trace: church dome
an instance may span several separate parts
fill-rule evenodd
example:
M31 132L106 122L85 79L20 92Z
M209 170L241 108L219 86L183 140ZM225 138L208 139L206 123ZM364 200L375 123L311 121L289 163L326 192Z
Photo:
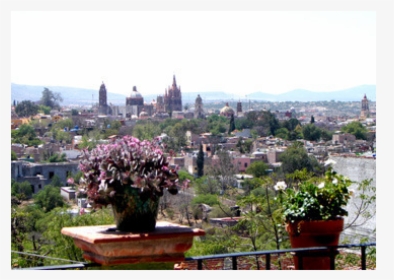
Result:
M197 99L196 97L196 101L197 103L201 103L202 101L202 99L198 93Z
M130 94L130 98L143 98L141 94L138 92L136 86L134 86L133 89L132 93Z
M226 104L220 111L220 115L226 116L230 116L234 114L234 111L228 104L227 102Z

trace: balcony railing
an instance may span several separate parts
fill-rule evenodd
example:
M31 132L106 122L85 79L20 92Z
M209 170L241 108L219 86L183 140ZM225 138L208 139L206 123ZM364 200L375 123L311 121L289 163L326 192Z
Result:
M376 247L376 243L365 243L361 244L343 244L338 246L326 247L297 248L277 250L258 251L234 253L189 257L185 258L185 262L189 263L192 262L197 262L197 270L203 270L203 262L206 261L218 259L231 259L231 267L227 269L238 270L238 259L247 256L264 256L265 262L265 270L272 270L271 264L272 256L284 255L290 253L297 253L298 259L298 266L300 270L303 268L303 257L307 257L309 253L310 253L322 250L328 250L330 257L330 269L335 271L336 267L335 259L337 250L342 249L352 249L353 254L357 254L358 250L354 250L354 248L359 248L361 261L360 270L367 270L367 255L366 251L368 247ZM87 269L87 268L100 266L99 264L87 262L73 262L72 264L45 266L21 268L27 270L55 270L78 269ZM45 258L45 256L33 255L36 257L41 257Z

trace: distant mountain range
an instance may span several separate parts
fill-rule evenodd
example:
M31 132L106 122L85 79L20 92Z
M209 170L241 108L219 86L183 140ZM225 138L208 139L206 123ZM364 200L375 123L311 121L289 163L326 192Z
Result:
M258 92L247 94L247 100L253 100L274 102L297 101L303 102L314 101L328 101L332 100L341 101L360 101L365 94L370 101L376 101L376 85L362 85L355 87L338 91L322 92L315 92L302 89L298 89L280 94L273 94ZM98 90L58 86L36 86L15 84L11 83L11 101L19 101L27 100L36 101L40 100L44 87L46 87L52 91L60 93L63 99L62 105L90 105L98 102ZM222 92L182 92L182 100L184 104L194 104L196 98L199 93L203 101L215 101L236 100L240 99L245 100L245 97L234 96L233 94ZM107 100L108 104L119 105L125 105L125 95L116 93L107 92ZM140 93L144 96L145 103L157 98L157 95Z

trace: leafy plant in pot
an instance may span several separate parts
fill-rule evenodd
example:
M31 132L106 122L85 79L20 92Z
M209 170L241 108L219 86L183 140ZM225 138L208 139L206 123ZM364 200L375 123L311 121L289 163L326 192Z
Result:
M313 178L303 182L294 188L286 188L285 182L278 182L274 188L279 192L279 197L283 206L283 214L286 224L286 230L289 235L292 248L301 248L325 246L337 246L339 242L339 238L344 226L344 221L343 217L349 215L345 208L351 196L353 191L348 189L352 182L351 180L333 171L331 165L335 163L331 161L325 163L329 166L323 178ZM318 251L314 252L309 252L303 256L303 269L330 269L330 251ZM295 253L294 260L296 269L299 269L298 258L303 253ZM335 257L336 252L332 252Z
M89 201L95 209L111 205L113 210L117 230L131 232L142 232L151 231L155 229L160 198L165 190L172 194L177 194L179 187L187 187L188 180L183 186L179 186L177 168L170 167L168 158L163 152L164 148L158 139L141 141L133 136L125 136L106 144L101 144L90 151L83 150L83 158L80 162L79 168L83 173L79 186L80 192L87 195Z

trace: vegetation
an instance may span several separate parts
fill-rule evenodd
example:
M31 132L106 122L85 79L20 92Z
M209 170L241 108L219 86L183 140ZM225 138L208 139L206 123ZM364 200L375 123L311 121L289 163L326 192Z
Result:
M45 212L49 212L57 207L61 207L65 205L63 198L60 194L60 190L58 187L51 185L46 185L43 190L39 191L38 193L34 195L34 203L39 207Z
M17 182L13 180L12 179L11 186L11 195L15 197L19 200L27 200L31 198L32 196L33 191L31 186L27 181L21 182Z
M42 144L43 142L37 138L36 133L34 127L28 124L23 124L16 130L11 130L11 133L12 143L24 144L29 146L33 146Z
M279 159L282 163L282 169L285 174L293 173L297 170L301 170L305 168L308 171L315 171L318 169L318 165L315 159L309 156L302 143L300 142L294 142L291 146L286 149L279 157Z
M341 126L341 131L347 133L349 133L355 136L357 140L358 139L365 140L367 139L367 132L368 132L367 128L363 126L360 122L352 122L348 124L342 127Z
M43 93L42 91L42 96L40 100L40 104L44 106L50 107L52 109L60 109L60 105L59 103L63 101L63 100L60 93L55 93L48 89L49 88L44 88Z
M16 115L17 113L19 117L28 117L36 115L38 113L39 107L38 105L29 100L25 100L23 101L22 101L16 105L15 109Z
M199 152L197 156L197 176L200 177L204 175L204 155L201 143L200 145Z
M66 162L67 160L66 154L64 153L60 154L55 154L49 157L48 161L51 162Z
M183 169L178 171L179 184L190 181L191 188L187 194L172 196L163 195L160 204L160 209L162 217L192 226L205 228L207 235L193 242L193 247L187 252L187 256L285 248L289 246L287 235L283 228L283 206L278 196L279 192L274 187L274 183L283 180L290 189L307 189L319 194L323 192L318 183L324 176L324 168L314 157L309 156L302 142L297 141L279 156L283 166L267 174L268 165L261 161L253 162L245 171L254 177L242 180L242 189L237 189L234 174L238 173L237 166L233 165L230 154L218 145L222 140L222 136L229 132L229 120L221 116L212 115L205 119L184 120L168 119L163 121L149 120L139 120L130 132L141 140L149 140L161 135L160 139L164 153L169 152L173 155L188 149L185 134L188 130L195 134L211 132L212 151L216 159L210 167L205 163L201 145L198 153L196 178ZM55 176L53 181L33 196L31 186L27 183L11 183L12 204L11 225L12 251L27 252L72 260L83 261L82 252L74 246L73 241L61 235L59 230L64 226L70 226L114 223L111 209L103 208L89 214L73 216L67 213L68 205L60 195L60 180ZM254 137L272 135L287 140L303 139L313 141L332 139L332 132L316 126L313 115L309 124L302 124L294 117L284 121L278 121L273 113L266 110L247 113L244 118L236 118L233 122L235 129L241 130L247 128L252 130ZM29 125L21 125L18 130L12 131L12 142L30 145L41 144L34 130L40 126L50 127L50 135L57 141L71 143L71 138L65 128L73 128L75 124L72 119L59 119L50 126L45 122L33 122ZM79 148L91 151L96 148L100 140L112 135L128 134L119 121L105 120L103 129L98 126L92 129L78 132L82 135L82 141L78 144ZM359 226L375 213L368 208L375 205L374 190L367 181L361 183L359 189L359 197L363 203L357 204L355 218L348 226ZM233 212L228 205L237 205L241 207L242 217L236 226L217 228L207 223L208 218L234 216ZM302 204L304 211L315 210L323 204L317 199L303 200L293 192L292 212L293 218L303 215L299 209ZM12 265L19 267L57 264L61 261L28 257L12 253ZM343 128L344 132L353 133L362 139L365 127L359 123L349 125ZM251 151L253 140L240 138L236 146L241 153L247 153ZM55 162L65 159L60 155L53 155L47 160ZM77 183L84 174L80 172L76 174L70 174ZM43 113L52 107L42 104L38 107ZM208 212L201 209L203 203L211 208ZM54 94L52 99L55 103L59 101ZM335 207L342 203L339 202L330 206ZM35 203L26 206L28 201ZM15 158L16 154L12 153L11 157ZM299 203L307 201L308 205Z
M18 158L16 152L15 152L11 150L11 161L19 159Z

